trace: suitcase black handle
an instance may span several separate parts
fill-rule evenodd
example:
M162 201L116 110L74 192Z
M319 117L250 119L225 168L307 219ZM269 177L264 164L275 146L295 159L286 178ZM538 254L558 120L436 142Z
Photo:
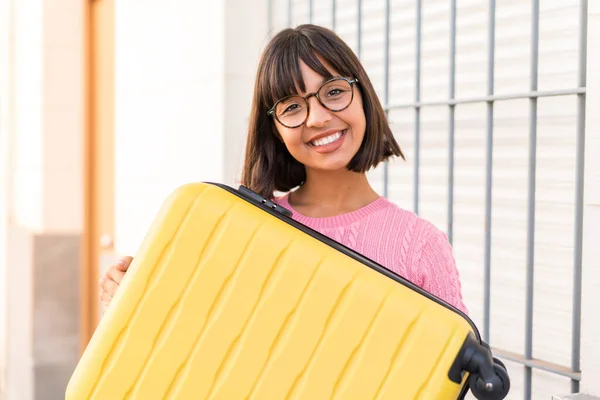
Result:
M283 215L287 217L293 216L291 211L275 203L270 200L263 197L257 193L246 187L240 184L238 191L247 198L259 204L278 212Z

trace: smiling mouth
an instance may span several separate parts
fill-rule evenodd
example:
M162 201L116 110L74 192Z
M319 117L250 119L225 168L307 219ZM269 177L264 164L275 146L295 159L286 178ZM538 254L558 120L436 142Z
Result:
M344 130L337 132L325 137L309 142L309 144L313 147L319 147L324 146L328 144L333 143L339 140L346 133L347 129L344 129Z

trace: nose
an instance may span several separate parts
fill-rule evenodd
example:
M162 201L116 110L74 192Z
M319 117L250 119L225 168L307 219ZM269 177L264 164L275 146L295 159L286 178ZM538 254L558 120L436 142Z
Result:
M332 117L330 111L324 107L318 100L314 95L313 97L308 99L309 105L309 114L306 121L305 125L308 127L312 127L319 128L323 127L326 123L330 121Z

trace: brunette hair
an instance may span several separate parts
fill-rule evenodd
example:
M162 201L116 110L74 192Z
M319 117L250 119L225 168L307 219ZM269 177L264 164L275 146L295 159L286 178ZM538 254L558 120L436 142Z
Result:
M274 120L266 113L279 98L305 90L299 64L300 59L310 68L327 79L332 78L331 72L319 61L318 55L344 77L358 78L358 87L362 96L366 122L366 128L363 141L357 153L349 163L347 169L356 172L365 172L392 156L404 156L392 133L385 114L370 80L359 60L349 46L332 31L326 28L306 23L293 29L289 28L278 33L268 44L261 57L257 72L247 138L245 160L242 175L242 184L266 198L271 198L275 190L286 192L304 183L306 176L304 165L293 158L280 138Z

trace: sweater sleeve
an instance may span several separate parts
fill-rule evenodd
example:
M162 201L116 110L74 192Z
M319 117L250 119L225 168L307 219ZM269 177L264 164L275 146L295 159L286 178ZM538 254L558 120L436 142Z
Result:
M464 303L462 295L460 278L451 246L445 233L435 228L429 230L429 235L421 253L419 269L422 274L423 289L450 304L468 315L468 309Z

